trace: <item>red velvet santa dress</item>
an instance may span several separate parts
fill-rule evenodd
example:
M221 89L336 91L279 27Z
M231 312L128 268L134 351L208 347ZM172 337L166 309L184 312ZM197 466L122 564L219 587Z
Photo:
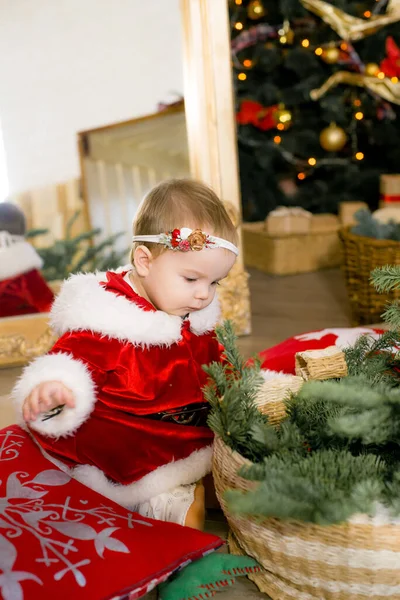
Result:
M124 506L130 508L179 486L196 482L210 471L212 433L205 425L206 404L201 390L208 378L201 366L220 359L219 349L213 330L219 316L219 306L216 299L205 309L190 314L185 320L158 310L135 292L124 279L125 273L74 275L64 283L51 311L52 328L61 336L48 354L33 361L25 370L12 393L20 414L23 402L36 385L45 381L59 380L72 390L76 403L75 409L65 407L56 416L42 415L30 424L31 433L44 451L53 458L72 468L74 477L95 490Z
M49 311L54 298L53 293L39 271L43 264L42 260L33 247L21 236L14 236L5 231L0 231L0 318Z

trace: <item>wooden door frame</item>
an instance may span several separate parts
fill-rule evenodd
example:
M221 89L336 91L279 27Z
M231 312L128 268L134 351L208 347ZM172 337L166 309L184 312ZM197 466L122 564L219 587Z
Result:
M180 0L183 38L184 87L185 107L190 163L192 176L209 184L224 202L229 202L237 210L239 223L241 219L241 206L234 99L232 76L228 0ZM220 294L224 317L234 321L238 334L246 334L251 332L250 302L247 273L244 271L242 243L240 234L240 256L227 281L227 288Z

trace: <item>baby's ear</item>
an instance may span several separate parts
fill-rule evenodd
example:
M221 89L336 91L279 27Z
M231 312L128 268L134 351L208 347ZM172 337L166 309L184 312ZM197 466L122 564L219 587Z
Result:
M133 263L135 267L136 271L140 277L146 277L149 273L150 267L152 260L152 255L150 250L145 246L141 245L136 247L133 254Z

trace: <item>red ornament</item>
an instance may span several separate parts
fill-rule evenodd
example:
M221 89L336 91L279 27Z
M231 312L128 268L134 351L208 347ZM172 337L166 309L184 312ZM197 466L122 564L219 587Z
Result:
M394 40L390 35L386 40L386 52L387 56L380 64L380 69L384 72L387 77L396 77L400 78L400 49Z
M240 110L236 115L237 123L244 125L251 124L261 130L265 131L276 127L276 120L274 116L278 109L278 105L274 105L269 107L265 107L260 103L250 100L245 100L241 103Z

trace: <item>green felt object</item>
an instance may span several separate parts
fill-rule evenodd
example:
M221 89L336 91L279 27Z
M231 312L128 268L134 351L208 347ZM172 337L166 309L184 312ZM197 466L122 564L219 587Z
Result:
M236 577L245 576L249 573L259 572L260 568L257 562L252 558L245 556L237 556L219 553L212 553L190 564L175 575L169 580L159 586L159 600L205 600L211 598L218 592L235 583Z

